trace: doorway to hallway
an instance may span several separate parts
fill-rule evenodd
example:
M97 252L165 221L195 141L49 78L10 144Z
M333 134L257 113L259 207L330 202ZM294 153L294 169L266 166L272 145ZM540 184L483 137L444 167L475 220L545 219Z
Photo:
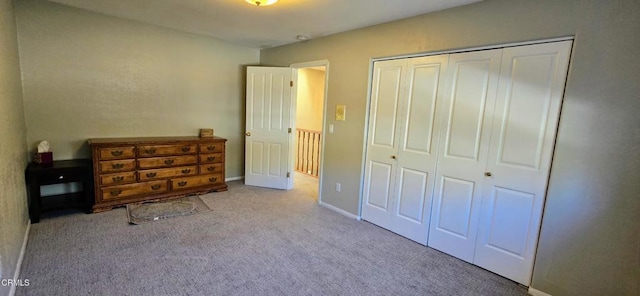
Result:
M321 172L323 139L323 125L325 109L326 87L326 65L307 65L303 64L298 67L293 66L297 71L297 76L295 121L296 130L294 132L295 141L294 152L294 189L302 189L304 193L318 200L319 193L319 183L321 176Z

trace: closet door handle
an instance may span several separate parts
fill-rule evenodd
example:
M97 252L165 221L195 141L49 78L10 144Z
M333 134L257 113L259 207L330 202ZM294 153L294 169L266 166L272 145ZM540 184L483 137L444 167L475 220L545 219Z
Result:
M394 155L392 155L391 158L395 160L396 160L397 157Z
M485 172L484 175L488 177L491 177L492 175L492 173L490 172Z

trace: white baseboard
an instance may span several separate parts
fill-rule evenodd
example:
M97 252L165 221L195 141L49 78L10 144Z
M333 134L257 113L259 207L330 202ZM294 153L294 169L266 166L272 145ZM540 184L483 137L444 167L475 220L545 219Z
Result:
M237 176L239 177L235 177L225 178L225 182L240 180L244 179L244 176Z
M31 222L29 219L28 222L23 240L23 242L19 256L16 266L16 268L13 279L16 281L20 278L20 275L21 267L26 250L27 243L30 230ZM8 296L14 296L16 291L16 285L12 285L9 292Z
M319 200L319 204L322 206L339 213L348 217L356 220L360 220L360 217L351 213L336 207L327 203L320 201Z
M529 287L528 292L530 295L537 296L551 296L551 295L538 290L533 288L534 287Z

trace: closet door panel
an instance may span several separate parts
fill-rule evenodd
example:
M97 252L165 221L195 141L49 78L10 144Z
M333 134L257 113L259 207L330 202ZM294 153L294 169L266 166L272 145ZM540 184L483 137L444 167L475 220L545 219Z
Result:
M402 147L404 152L410 152L419 153L425 155L431 155L432 151L434 136L434 130L436 127L436 108L438 85L440 81L440 75L446 65L447 56L441 56L437 57L423 58L417 61L413 61L409 66L409 85L410 91L408 99L404 107L406 116L403 136L404 142ZM436 132L435 137L437 141L438 134Z
M489 91L488 88L494 86L489 84L492 75L491 68L496 63L493 59L476 59L457 61L455 65L449 104L447 130L445 144L445 157L452 158L456 158L477 161L479 157L479 151L481 144L481 134L486 116L486 111L485 107L487 103Z
M399 109L404 92L403 87L403 77L406 66L406 61L394 61L380 61L374 64L374 69L371 94L369 127L368 131L366 160L363 196L362 218L384 228L390 229L393 212L393 193L395 189L395 184L397 165L393 156L397 155L397 149L399 140L398 133L398 117L401 116Z
M489 145L489 138L499 77L501 50L489 50L457 54L450 55L447 73L447 84L443 102L442 119L443 124L440 135L442 143L437 159L438 167L436 178L428 245L432 247L467 261L473 261L480 206L483 190L483 181Z
M396 134L396 124L398 113L398 101L401 89L401 75L403 71L403 67L394 65L389 67L380 68L377 73L377 79L375 96L372 102L373 106L372 119L373 125L372 136L373 136L371 144L374 146L380 146L392 148L395 146Z
M449 177L443 177L441 180L440 192L441 200L439 210L441 218L438 221L437 227L439 231L447 232L464 240L470 240L469 227L471 223L473 198L474 194L475 183L470 181L457 179Z
M546 191L558 120L568 65L571 41L516 47L504 49L499 86L487 164L487 171L491 172L491 177L485 177L484 199L482 205L474 263L525 285L529 285Z
M447 66L448 55L407 59L406 89L404 99L401 105L402 113L400 128L400 143L397 157L398 173L396 177L396 187L394 203L394 215L390 230L423 244L427 243L433 187L437 158L434 149L438 147L440 126L440 115L438 111L442 94L438 93L442 75Z
M399 198L398 210L396 215L400 218L417 224L421 224L424 222L425 204L427 193L427 183L430 176L425 172L402 168L400 174L399 190L398 194Z
M388 164L372 161L369 165L369 177L368 182L370 185L367 191L367 206L374 207L385 212L389 210L389 205L392 176L392 166Z

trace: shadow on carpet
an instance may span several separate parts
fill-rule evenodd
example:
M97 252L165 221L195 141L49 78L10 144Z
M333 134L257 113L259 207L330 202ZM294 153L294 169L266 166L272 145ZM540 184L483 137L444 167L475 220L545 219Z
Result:
M200 197L196 195L175 200L159 202L149 202L133 204L128 204L126 208L129 224L141 224L178 217L211 211L211 209L204 203Z

